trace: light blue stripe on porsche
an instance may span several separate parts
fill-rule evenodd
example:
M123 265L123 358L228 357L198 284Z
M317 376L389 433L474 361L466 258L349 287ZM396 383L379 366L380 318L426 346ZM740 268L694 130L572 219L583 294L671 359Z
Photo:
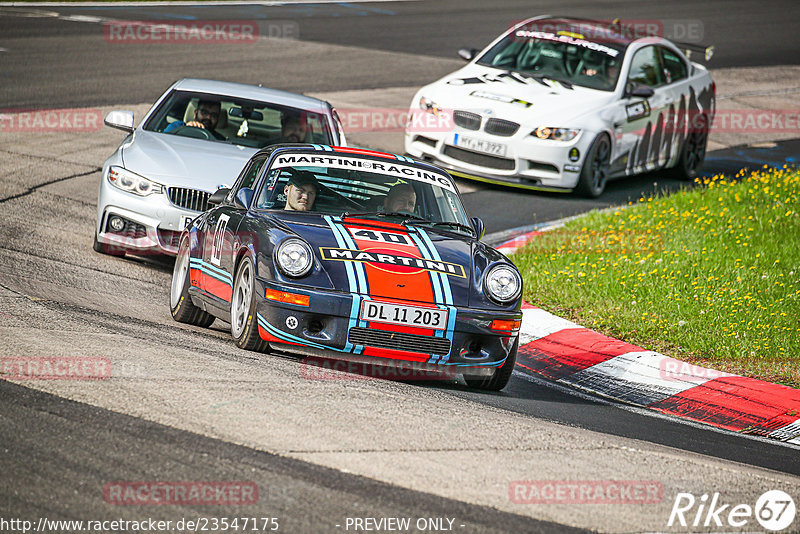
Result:
M431 273L432 276L437 275L444 291L444 303L449 311L448 316L448 323L446 332L442 332L442 336L448 338L451 342L451 354L453 350L452 344L454 335L454 328L456 319L457 309L453 304L452 290L450 286L449 276L441 273ZM430 256L428 258L437 261L442 261L441 256L427 233L422 228L416 227L417 233L421 242L425 245L424 248ZM442 358L434 363L444 363L449 360L450 354L440 356ZM422 246L419 250L423 250Z
M343 262L348 277L349 291L351 295L351 307L348 326L348 331L358 324L358 320L360 309L361 298L359 294L358 279L355 271L357 266L352 262ZM328 224L336 240L337 244L340 248L347 248L347 243L343 234L347 232L333 221L332 217L326 215L324 218ZM362 346L354 346L347 341L345 347L345 351L350 352L360 353L364 350Z
M280 330L268 323L264 317L259 313L257 313L257 318L258 324L272 335L282 340L301 344L315 348L342 351L339 349L323 345L307 340L298 337L287 333Z
M357 291L360 294L365 295L369 294L369 290L366 273L366 267L364 262L346 262L353 264L359 285ZM340 231L345 244L343 248L347 248L353 250L358 250L358 247L348 230L346 229L339 218L332 219L336 228Z
M210 265L202 260L196 259L190 259L190 267L195 268L208 275L231 286L233 285L231 275L222 270Z

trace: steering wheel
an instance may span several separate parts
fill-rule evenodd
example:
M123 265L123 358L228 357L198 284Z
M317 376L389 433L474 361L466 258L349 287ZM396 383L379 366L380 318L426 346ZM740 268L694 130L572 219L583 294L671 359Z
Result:
M176 128L169 133L185 137L210 140L215 139L213 135L207 129L190 126L185 124Z

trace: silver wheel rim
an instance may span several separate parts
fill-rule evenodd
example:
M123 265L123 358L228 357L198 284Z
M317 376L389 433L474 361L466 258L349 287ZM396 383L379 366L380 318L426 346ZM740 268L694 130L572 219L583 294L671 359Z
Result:
M251 305L252 295L252 266L248 260L243 260L242 266L237 277L233 293L231 320L232 333L235 338L239 338L243 332L247 321Z
M172 280L170 295L170 303L172 310L176 307L180 300L188 273L189 257L188 244L186 247L186 241L183 241L180 246L178 256L176 259Z

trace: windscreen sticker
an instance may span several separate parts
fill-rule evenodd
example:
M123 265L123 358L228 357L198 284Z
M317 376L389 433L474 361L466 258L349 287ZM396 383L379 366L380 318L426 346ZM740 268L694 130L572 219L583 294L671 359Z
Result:
M620 52L613 48L594 42L576 38L570 35L560 35L550 32L526 30L517 30L515 34L518 37L553 41L582 47L604 53L612 57L616 57Z
M348 170L361 170L373 173L387 175L405 179L409 179L438 186L455 193L455 188L452 182L447 176L440 174L405 165L388 162L338 156L327 156L304 154L281 154L277 156L272 166L274 168L314 166Z
M463 266L447 262L385 253L377 253L360 250L321 247L320 252L323 260L334 261L346 261L372 263L416 268L428 271L464 278L466 277Z

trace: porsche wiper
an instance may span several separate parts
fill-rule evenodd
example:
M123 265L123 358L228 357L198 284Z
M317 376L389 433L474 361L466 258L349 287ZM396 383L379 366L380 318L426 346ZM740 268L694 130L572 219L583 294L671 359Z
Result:
M402 225L410 221L427 221L427 219L408 212L384 212L370 211L368 212L344 212L341 216L342 218L349 217L371 216L382 217L403 217L404 219Z
M475 232L473 228L467 225L458 222L450 221L432 221L423 219L419 221L419 222L427 226L438 227L449 227L464 230L471 234L471 235L475 235ZM407 221L404 221L404 225Z

